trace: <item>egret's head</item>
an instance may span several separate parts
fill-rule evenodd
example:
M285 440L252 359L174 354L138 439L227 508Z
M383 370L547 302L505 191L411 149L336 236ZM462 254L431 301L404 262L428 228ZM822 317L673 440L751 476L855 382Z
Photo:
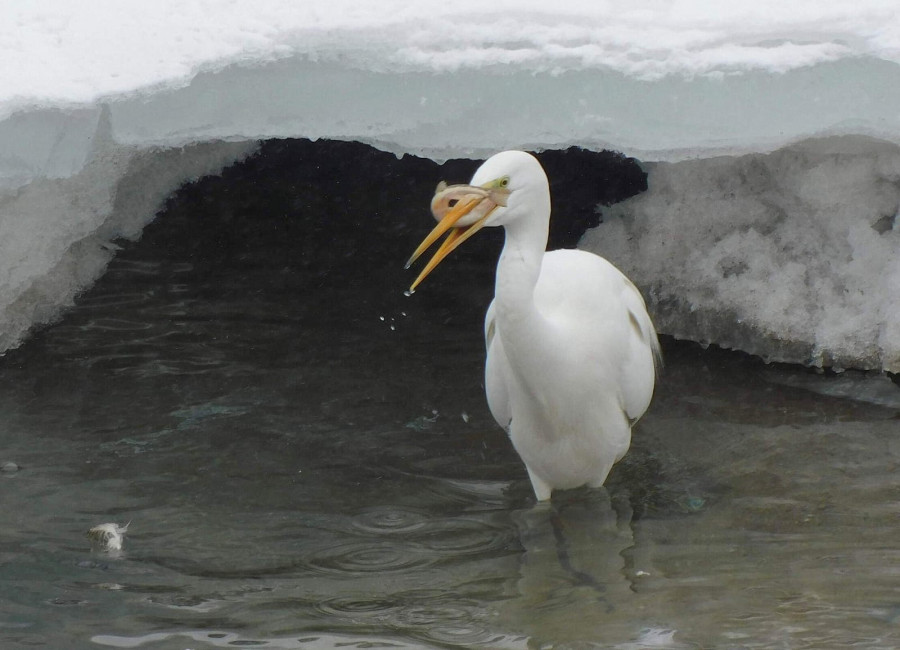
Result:
M549 218L550 206L548 180L540 164L532 155L522 151L504 151L493 156L483 163L474 174L470 184L449 186L443 182L439 184L431 203L431 210L438 224L418 247L407 263L407 268L445 232L450 233L410 288L411 292L454 249L485 226L504 226L525 215L543 219Z

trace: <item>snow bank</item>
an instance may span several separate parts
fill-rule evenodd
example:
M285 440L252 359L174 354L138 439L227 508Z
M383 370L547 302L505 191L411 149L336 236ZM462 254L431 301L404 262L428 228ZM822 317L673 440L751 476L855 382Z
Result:
M771 153L647 165L649 191L604 211L604 222L585 237L580 245L610 258L645 290L660 331L676 336L751 352L767 359L822 366L900 371L900 146L863 137L846 136L805 141Z
M767 229L721 197L698 208L688 226L699 234L720 218L721 256L742 260L727 276L711 260L691 282L700 262L652 258L654 229L644 228L646 243L619 241L610 258L636 245L643 265L631 272L653 287L664 328L680 336L734 345L766 356L828 364L896 367L895 326L876 317L873 305L853 292L874 290L875 255L891 250L889 145L856 138L855 166L819 163L808 146L786 150L804 153L778 189L726 176L766 158L720 159L711 155L767 152L812 136L865 135L900 144L900 26L893 0L862 0L840 3L759 1L732 3L727 12L710 0L687 0L639 5L622 0L568 2L548 9L544 0L382 2L269 0L261 3L89 0L0 4L0 57L15 64L0 67L0 352L16 344L33 324L47 321L104 270L115 237L136 237L172 188L199 175L213 173L253 151L259 138L296 137L358 140L388 151L434 157L483 157L503 148L611 148L645 160L679 163L653 166L651 194L630 204L637 224L644 204L668 219L659 191L685 210L717 174L753 209L775 196L784 213L782 226ZM815 236L834 249L840 274L822 262L810 272L806 325L797 305L764 304L755 312L745 294L788 296L812 262ZM844 206L814 205L807 191L817 173L821 185ZM879 226L840 231L839 219L852 213ZM782 243L812 227L808 246ZM738 314L744 324L736 329L716 315ZM779 271L764 277L749 270L768 263ZM885 296L884 317L895 312ZM767 281L771 293L750 284Z
M361 3L357 0L234 2L160 0L154 3L107 0L63 0L0 5L0 58L17 63L0 68L0 117L37 106L111 106L115 137L126 143L180 144L203 139L299 136L362 140L392 151L425 154L439 158L488 154L505 147L564 148L572 144L617 149L647 160L671 159L704 153L769 150L796 139L822 133L865 133L900 142L900 25L894 0L834 2L755 0L730 3L727 12L714 0L681 0L637 5L626 0L580 0L547 6L546 0L477 0Z
M900 30L894 0L861 0L823 3L816 0L744 0L723 5L715 0L681 0L635 3L628 0L571 0L550 5L544 0L460 0L450 3L439 0L361 2L357 0L268 0L254 4L209 0L138 2L134 0L46 0L40 3L7 2L0 4L0 54L17 65L3 66L0 101L91 102L101 97L150 88L183 86L201 69L218 69L235 62L265 62L296 55L318 62L335 62L369 72L456 72L509 65L535 73L609 69L624 76L649 81L671 76L725 75L754 71L781 73L821 63L865 56L900 62Z

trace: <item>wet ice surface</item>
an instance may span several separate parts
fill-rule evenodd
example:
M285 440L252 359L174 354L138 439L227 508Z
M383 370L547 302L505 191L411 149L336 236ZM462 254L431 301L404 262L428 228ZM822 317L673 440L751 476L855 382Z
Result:
M535 507L522 465L488 414L483 395L480 314L464 305L485 303L490 281L462 252L409 299L401 262L353 271L364 251L350 247L347 234L320 241L308 233L281 232L279 236L347 259L348 269L320 269L262 245L254 258L252 238L216 231L215 254L198 252L155 232L121 252L102 281L59 323L0 360L0 463L15 462L18 469L0 473L4 525L0 546L0 645L79 648L557 647L890 648L900 645L900 444L896 386L877 379L818 376L668 340L666 369L652 408L636 429L633 449L603 490L559 493L550 506ZM93 552L85 532L101 522L130 523L119 556ZM180 216L165 216L157 223L210 216L188 200ZM848 399L876 393L878 403Z

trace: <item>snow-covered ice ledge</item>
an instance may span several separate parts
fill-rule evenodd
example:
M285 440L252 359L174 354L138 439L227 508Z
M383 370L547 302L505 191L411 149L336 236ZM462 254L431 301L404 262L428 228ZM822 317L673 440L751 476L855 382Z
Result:
M613 260L644 290L660 331L674 336L746 351L773 361L798 362L821 367L900 370L900 146L862 136L837 136L800 142L772 153L647 164L649 191L606 210L604 223L586 236L580 244Z
M382 3L369 9L341 0L319 3L271 2L257 7L153 4L112 3L105 7L114 24L83 19L91 7L73 0L44 15L26 7L0 24L0 49L22 65L5 67L0 106L0 352L18 344L32 326L50 320L105 269L117 237L136 238L170 192L187 180L218 171L253 152L260 138L296 137L358 140L398 154L413 153L437 159L484 156L503 148L611 148L643 160L649 173L649 192L604 212L604 223L581 242L618 263L645 289L662 332L744 350L772 359L819 365L900 370L900 250L898 148L900 132L900 32L893 3L874 0L832 5L755 2L731 15L702 0L677 2L667 12L636 10L624 2L574 4L548 13L542 2L452 3Z

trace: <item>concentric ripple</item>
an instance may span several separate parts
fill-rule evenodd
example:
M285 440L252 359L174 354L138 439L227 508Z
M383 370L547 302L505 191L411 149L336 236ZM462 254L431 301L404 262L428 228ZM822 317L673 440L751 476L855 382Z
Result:
M499 550L512 544L514 537L514 531L509 528L504 528L472 519L448 519L429 526L426 534L419 535L417 539L425 548L445 556L453 556L483 553Z
M327 616L337 616L342 618L383 620L392 617L401 605L393 599L382 597L344 596L330 599L317 603L316 609Z
M353 526L367 533L408 533L421 530L428 525L428 517L419 511L384 506L371 508L356 516L353 520Z
M508 637L474 623L457 625L440 625L430 628L423 638L443 643L467 647L477 646L484 647L508 647ZM527 647L520 642L519 647Z
M427 603L410 605L400 611L396 622L414 636L423 640L466 647L476 645L485 646L503 637L482 624L483 608L473 601L439 598Z
M417 627L431 627L439 624L462 623L472 620L474 613L474 609L457 602L443 602L437 601L423 604L416 604L405 607L398 617L398 622L404 626Z
M335 545L310 553L305 562L310 569L318 573L349 577L355 577L378 573L408 571L418 569L431 564L435 558L416 545L406 543L386 542L375 540L360 540Z

